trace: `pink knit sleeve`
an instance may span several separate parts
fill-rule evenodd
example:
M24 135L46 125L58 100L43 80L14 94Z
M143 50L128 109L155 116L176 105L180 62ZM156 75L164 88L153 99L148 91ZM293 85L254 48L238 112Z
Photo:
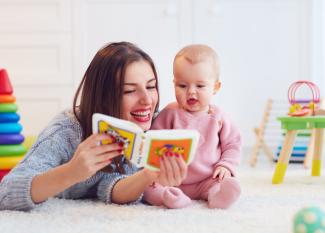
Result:
M234 125L228 117L224 116L223 118L222 116L222 124L220 132L219 131L221 153L221 157L218 163L217 163L215 167L221 166L225 167L229 169L233 176L235 176L235 169L239 163L240 162L241 152L241 137L239 129Z
M151 129L155 130L164 129L173 129L173 112L175 112L171 109L167 107L163 109L153 121L153 123Z

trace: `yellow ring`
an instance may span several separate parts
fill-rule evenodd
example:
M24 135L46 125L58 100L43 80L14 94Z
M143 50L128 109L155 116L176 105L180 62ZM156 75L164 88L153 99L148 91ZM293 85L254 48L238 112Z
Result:
M11 169L17 165L23 158L25 156L22 156L18 157L0 157L0 170L4 170Z

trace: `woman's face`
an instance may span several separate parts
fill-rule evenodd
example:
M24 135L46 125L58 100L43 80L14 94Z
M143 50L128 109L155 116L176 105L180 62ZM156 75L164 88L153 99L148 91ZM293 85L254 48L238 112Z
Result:
M124 119L135 123L140 126L144 130L150 129L153 115L158 101L158 91L156 85L156 79L153 71L149 63L145 61L138 61L130 64L126 69L124 87L123 91L124 91L121 110L122 112L122 119Z

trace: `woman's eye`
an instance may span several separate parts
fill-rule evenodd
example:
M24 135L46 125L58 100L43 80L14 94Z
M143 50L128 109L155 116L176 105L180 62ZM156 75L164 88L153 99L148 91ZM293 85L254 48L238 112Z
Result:
M147 86L147 89L156 89L156 85L152 85L154 86Z
M129 94L135 92L135 90L124 90L124 94Z

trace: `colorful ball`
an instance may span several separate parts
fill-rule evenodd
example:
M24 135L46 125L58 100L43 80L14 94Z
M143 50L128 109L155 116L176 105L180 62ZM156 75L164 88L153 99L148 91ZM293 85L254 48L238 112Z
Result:
M297 212L297 213L294 218L294 233L325 233L325 214L320 208L316 207L306 207L308 208L304 208Z

